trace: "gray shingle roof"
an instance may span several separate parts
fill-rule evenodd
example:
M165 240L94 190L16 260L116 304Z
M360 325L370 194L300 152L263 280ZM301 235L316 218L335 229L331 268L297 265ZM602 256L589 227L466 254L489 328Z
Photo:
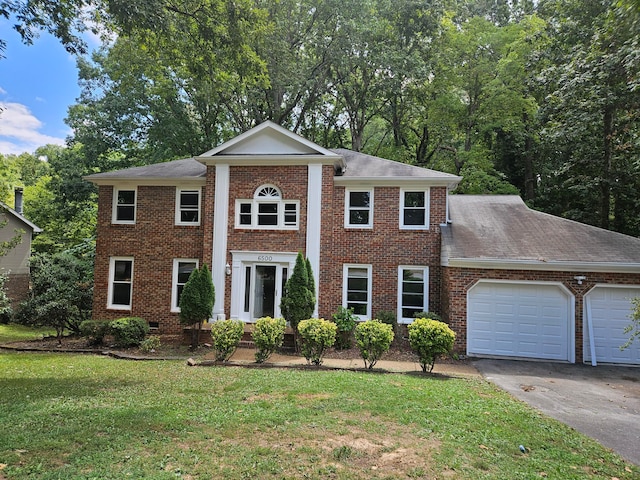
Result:
M450 224L442 228L443 235L442 239L443 245L442 255L443 265L453 265L457 263L482 262L498 264L508 262L538 265L534 268L553 269L554 264L578 267L582 270L599 266L604 269L608 265L640 270L640 239L536 211L528 208L520 197L501 195L451 195L450 200Z
M345 149L331 149L331 151L343 156L347 166L343 176L346 178L360 178L364 177L369 178L381 177L426 178L448 180L457 182L461 179L454 175L386 159Z
M116 180L183 179L192 179L206 176L206 166L192 158L183 159L143 166L89 175L85 177L86 180L93 181Z

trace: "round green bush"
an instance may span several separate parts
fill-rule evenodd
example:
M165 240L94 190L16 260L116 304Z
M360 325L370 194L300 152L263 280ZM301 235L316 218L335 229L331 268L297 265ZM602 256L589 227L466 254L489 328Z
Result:
M432 372L436 359L440 356L450 353L453 348L455 337L455 333L451 330L447 324L440 321L423 318L419 318L408 326L410 344L412 349L417 355L423 372Z
M109 323L109 331L113 336L116 345L122 347L138 346L149 332L149 326L144 319L137 317L127 317L123 318L117 319Z
M282 346L284 339L284 335L286 327L286 322L284 318L278 318L264 317L257 320L252 334L252 338L255 344L257 350L255 354L256 363L263 363L278 349Z
M353 312L353 308L347 308L340 306L337 312L332 315L332 320L337 326L336 348L342 350L351 348L351 338L357 322L356 321L357 317Z
M321 365L327 349L334 345L336 337L337 327L335 323L324 319L314 318L301 321L298 325L298 331L300 336L301 346L301 352L310 364L317 365Z
M146 353L152 353L159 349L161 345L160 337L156 335L152 335L143 340L140 345L141 350Z
M103 345L104 337L109 334L109 322L102 320L85 320L79 325L80 335L87 338L90 345Z
M244 333L244 324L242 321L227 319L229 320L220 320L216 321L211 324L211 331L213 346L215 353L215 360L225 362L233 355L239 344Z
M356 326L355 333L356 344L364 361L365 368L372 369L377 362L389 349L394 337L393 326L375 319L362 322Z

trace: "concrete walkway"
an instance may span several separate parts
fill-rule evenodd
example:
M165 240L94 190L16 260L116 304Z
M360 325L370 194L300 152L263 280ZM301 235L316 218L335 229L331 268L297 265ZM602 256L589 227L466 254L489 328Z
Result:
M480 373L472 364L464 362L458 362L454 363L436 363L432 373L453 376L472 376L479 377ZM408 362L385 360L379 360L374 367L374 370L382 370L390 372L402 373L413 372L421 372L420 365L416 362ZM306 360L303 356L274 354L266 361L266 365L275 367L282 366L304 366L308 364ZM325 358L322 365L329 368L352 369L364 369L364 363L362 359L339 359ZM229 362L241 364L250 364L255 363L255 349L238 348ZM206 361L214 358L205 356L202 360Z

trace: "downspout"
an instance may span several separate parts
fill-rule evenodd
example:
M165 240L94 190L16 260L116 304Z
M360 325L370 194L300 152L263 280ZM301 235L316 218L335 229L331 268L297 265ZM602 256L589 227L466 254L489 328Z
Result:
M583 297L585 302L586 312L586 316L589 339L591 358L591 366L597 366L595 346L594 336L592 315L591 306L591 301L588 295Z

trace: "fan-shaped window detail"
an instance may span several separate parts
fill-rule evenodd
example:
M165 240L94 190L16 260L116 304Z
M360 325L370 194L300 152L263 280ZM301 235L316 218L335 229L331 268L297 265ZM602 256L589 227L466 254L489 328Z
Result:
M235 220L236 228L249 229L298 229L299 225L299 201L283 200L281 191L276 186L270 185L262 185L256 189L252 200L236 200L236 209Z
M267 185L257 189L254 198L260 199L269 198L281 198L280 192L277 188L273 186Z

